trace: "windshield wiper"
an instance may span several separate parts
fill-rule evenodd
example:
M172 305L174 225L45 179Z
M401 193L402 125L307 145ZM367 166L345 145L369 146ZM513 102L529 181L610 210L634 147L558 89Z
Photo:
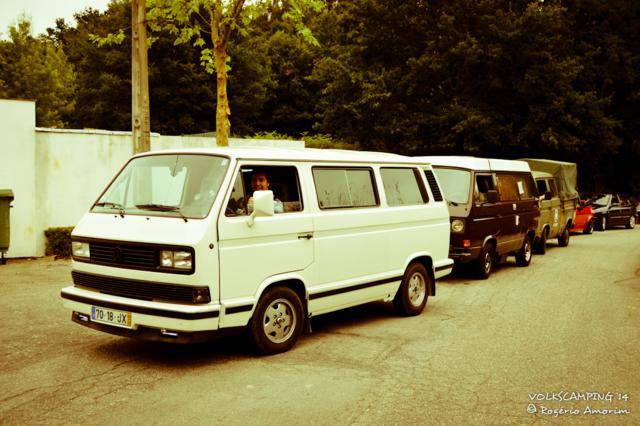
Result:
M120 216L123 218L125 213L124 206L118 203L105 201L107 202L99 202L95 204L94 203L94 207L110 207L114 209L117 209Z
M449 205L458 206L459 204L453 201L448 201L448 203Z
M134 207L145 210L156 211L171 212L175 212L179 214L182 219L186 222L188 222L188 218L184 216L179 207L175 206L166 205L158 204L141 204Z

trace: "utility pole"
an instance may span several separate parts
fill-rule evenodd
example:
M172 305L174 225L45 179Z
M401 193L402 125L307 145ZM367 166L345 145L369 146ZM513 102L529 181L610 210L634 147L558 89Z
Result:
M133 154L150 151L150 118L148 76L147 42L146 23L146 0L132 0L131 6L132 8L132 118Z

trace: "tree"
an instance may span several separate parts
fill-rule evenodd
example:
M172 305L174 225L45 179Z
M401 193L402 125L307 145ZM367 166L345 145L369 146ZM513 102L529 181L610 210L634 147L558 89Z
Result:
M36 100L36 122L37 126L56 127L65 127L65 119L74 109L73 95L75 78L73 70L60 46L44 37L34 38L31 34L31 23L26 17L20 17L16 25L9 27L9 41L0 41L0 95L4 97Z
M228 138L230 134L230 124L229 117L231 113L227 92L229 61L229 44L235 32L244 34L254 19L270 11L271 7L284 5L288 8L285 17L295 23L298 34L311 43L317 43L310 30L303 24L302 19L306 11L319 11L325 3L321 0L268 0L252 2L245 6L245 0L149 0L148 20L152 31L167 30L176 37L175 44L191 43L201 49L201 60L208 72L216 73L217 96L216 109L216 142L223 146L228 145Z

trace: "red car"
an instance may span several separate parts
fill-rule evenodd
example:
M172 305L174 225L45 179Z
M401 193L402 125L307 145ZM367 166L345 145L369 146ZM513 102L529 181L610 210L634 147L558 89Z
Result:
M575 219L572 227L570 230L571 233L577 233L592 234L594 227L594 217L593 210L591 204L588 204L587 201L581 200L579 206L577 207Z

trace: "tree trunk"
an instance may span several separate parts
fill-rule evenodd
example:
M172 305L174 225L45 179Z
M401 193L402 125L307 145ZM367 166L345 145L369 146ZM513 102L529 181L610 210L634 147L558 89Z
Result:
M146 28L146 0L134 0L132 3L132 122L133 154L150 151L150 112L149 103L147 41Z
M228 141L230 133L230 125L229 116L231 115L227 94L227 83L228 79L226 65L227 52L226 47L220 43L216 43L215 50L215 62L217 86L216 130L216 142L218 146L228 146Z

